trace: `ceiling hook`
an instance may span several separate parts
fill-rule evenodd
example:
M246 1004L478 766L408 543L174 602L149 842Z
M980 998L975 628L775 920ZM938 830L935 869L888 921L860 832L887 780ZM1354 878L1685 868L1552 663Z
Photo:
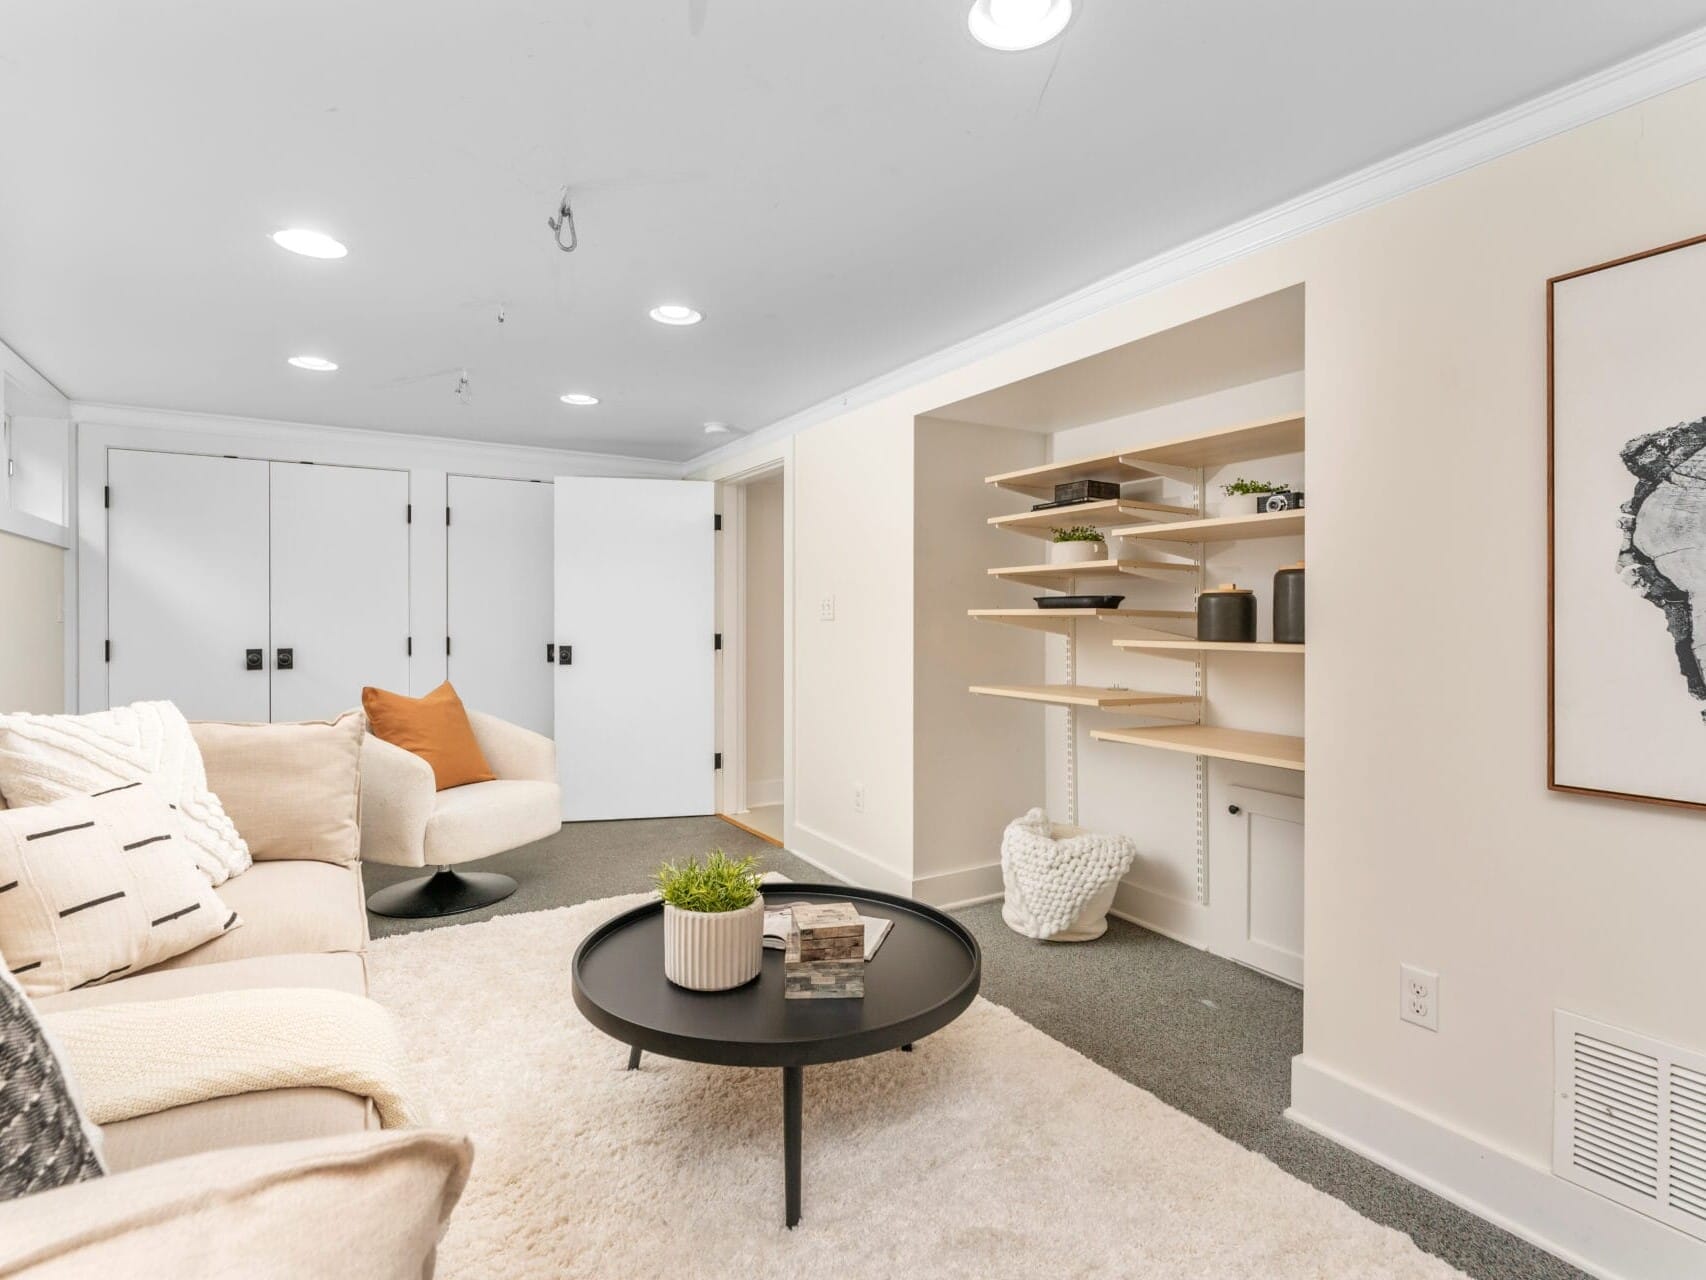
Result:
M578 237L570 204L568 187L564 186L560 195L558 215L547 219L547 226L553 230L558 248L566 253L574 251L578 245ZM568 244L564 244L562 232L566 225L569 236Z

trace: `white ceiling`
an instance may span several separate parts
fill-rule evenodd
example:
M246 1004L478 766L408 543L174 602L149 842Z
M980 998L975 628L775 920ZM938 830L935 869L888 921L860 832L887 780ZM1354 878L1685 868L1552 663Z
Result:
M680 459L723 441L700 432L706 418L753 430L1174 245L1706 23L1706 0L1432 0L1431 4L1332 0L1085 0L1064 38L1037 52L997 55L968 39L964 0L300 0L262 5L212 0L0 0L0 336L73 398ZM275 249L267 233L292 224L324 228L350 245L344 261L314 262ZM544 224L565 182L573 192L583 247L561 255ZM645 312L672 299L706 312L696 328L660 327ZM287 368L287 354L326 354L343 366L329 377ZM592 410L557 403L570 389L604 397ZM461 367L472 375L471 404L452 395Z

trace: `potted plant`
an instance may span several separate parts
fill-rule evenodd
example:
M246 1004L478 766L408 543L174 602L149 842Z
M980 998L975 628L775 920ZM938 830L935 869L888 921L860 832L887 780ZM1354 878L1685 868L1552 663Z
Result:
M1256 514L1259 495L1286 492L1289 486L1261 481L1254 481L1239 477L1233 482L1222 486L1226 499L1221 505L1220 514L1225 516Z
M1052 562L1057 564L1089 562L1108 558L1108 550L1101 531L1088 526L1072 526L1056 529L1053 534Z
M757 977L762 965L764 910L757 859L749 856L736 861L719 849L711 851L702 862L695 858L664 864L654 876L657 888L664 901L664 967L667 980L686 988L705 992L735 988Z

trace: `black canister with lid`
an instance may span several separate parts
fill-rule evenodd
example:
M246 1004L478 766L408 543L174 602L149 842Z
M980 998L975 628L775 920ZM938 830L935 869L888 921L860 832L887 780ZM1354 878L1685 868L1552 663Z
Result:
M1215 588L1206 589L1199 594L1197 604L1197 639L1210 642L1249 643L1256 639L1256 607L1254 594L1250 589L1240 588L1235 584L1223 584Z
M1282 568L1275 573L1273 596L1273 641L1284 644L1303 644L1305 639L1305 566L1303 561Z

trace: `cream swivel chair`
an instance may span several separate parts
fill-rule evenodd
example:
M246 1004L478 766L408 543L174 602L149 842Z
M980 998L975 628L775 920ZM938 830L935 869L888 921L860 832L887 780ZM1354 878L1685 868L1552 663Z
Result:
M367 733L361 747L360 843L362 860L400 866L437 868L436 872L375 891L368 899L368 909L384 917L423 918L455 914L498 903L516 890L516 880L503 874L455 871L455 865L475 861L539 840L558 831L563 822L554 743L549 738L472 709L467 713L475 738L497 780L437 791L433 770L423 758Z

